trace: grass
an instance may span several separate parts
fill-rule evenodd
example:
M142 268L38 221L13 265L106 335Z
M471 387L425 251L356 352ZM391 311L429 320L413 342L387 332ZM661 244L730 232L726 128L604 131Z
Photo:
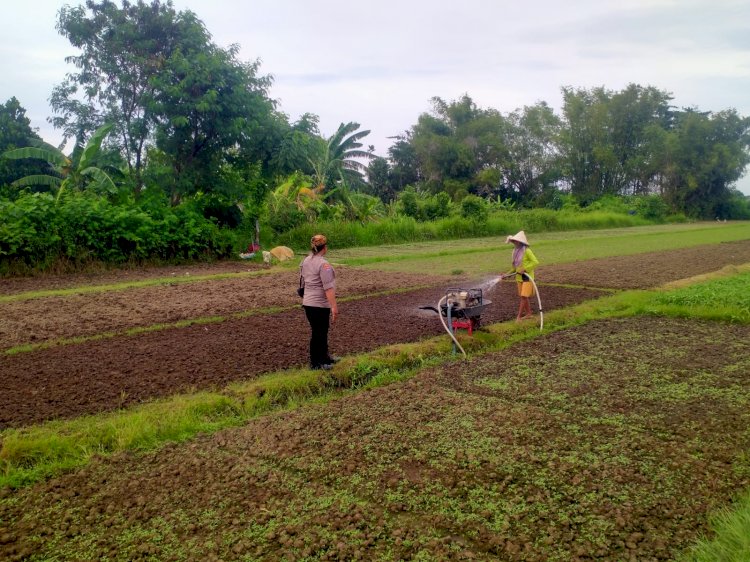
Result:
M723 509L713 515L711 519L711 526L713 533L713 538L705 537L699 540L695 546L684 553L680 559L681 562L739 562L748 560L750 551L750 490L737 499L733 507Z
M750 222L731 223L699 223L679 225L638 227L591 231L527 233L535 253L543 264L565 263L591 259L659 251L741 240L750 239ZM389 271L399 271L417 273L427 271L437 274L450 274L456 267L457 257L471 256L471 259L461 260L462 272L468 275L482 275L504 270L510 253L510 247L506 245L504 237L481 238L366 248L339 250L332 247L329 260L336 263L374 268Z

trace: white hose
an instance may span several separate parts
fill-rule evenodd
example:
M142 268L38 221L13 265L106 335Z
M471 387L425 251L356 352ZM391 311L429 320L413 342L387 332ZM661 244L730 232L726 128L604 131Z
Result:
M534 288L534 291L537 297L540 319L540 331L543 331L544 319L541 300L539 292L536 284L534 280L531 276L527 274L528 279L530 280ZM500 278L503 279L514 277L519 274L513 273L508 273L510 274L501 275Z
M448 327L446 322L443 318L441 307L444 301L446 301L449 295L444 295L440 300L437 307L440 320L443 326L455 344L460 350L466 359L467 354L456 338L453 332L452 327Z

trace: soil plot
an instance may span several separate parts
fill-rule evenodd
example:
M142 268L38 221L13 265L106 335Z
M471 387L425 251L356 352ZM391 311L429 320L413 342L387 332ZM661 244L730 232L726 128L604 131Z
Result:
M309 329L301 308L274 314L261 314L223 322L98 340L0 357L4 388L0 395L0 428L30 424L52 419L115 409L142 401L193 389L219 388L232 381L254 378L259 374L307 364ZM349 301L341 304L341 317L330 333L331 350L341 356L370 350L389 344L414 341L443 333L437 314L419 309L420 305L435 305L445 292L443 287ZM504 283L488 290L485 297L492 302L481 318L486 323L507 320L515 316L517 305L513 283ZM545 311L567 306L603 294L598 291L550 287L543 290Z
M124 455L0 499L0 558L17 561L27 556L124 560L357 560L671 560L706 528L706 515L750 483L744 456L750 445L750 327L654 318L599 321L545 336L500 352L426 371L408 382L252 421L245 426L145 455Z

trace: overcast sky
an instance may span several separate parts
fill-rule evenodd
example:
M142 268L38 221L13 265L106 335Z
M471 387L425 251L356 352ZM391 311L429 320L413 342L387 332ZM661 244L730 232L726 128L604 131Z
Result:
M672 92L675 106L711 111L735 108L743 116L750 115L750 0L379 0L373 3L336 0L174 0L176 9L194 11L221 47L239 44L241 60L261 60L261 73L275 77L270 94L293 122L306 111L319 115L321 134L329 137L341 122L355 121L373 132L364 141L375 146L376 153L385 156L392 137L410 128L421 113L431 110L430 100L434 95L451 102L467 92L478 106L506 112L544 100L559 113L561 105L560 87L621 89L631 82ZM58 145L61 136L46 122L51 113L48 101L53 86L74 70L63 58L77 52L55 29L56 13L65 4L78 5L84 1L28 0L4 2L0 34L0 103L15 95L44 139ZM750 174L737 187L750 195Z

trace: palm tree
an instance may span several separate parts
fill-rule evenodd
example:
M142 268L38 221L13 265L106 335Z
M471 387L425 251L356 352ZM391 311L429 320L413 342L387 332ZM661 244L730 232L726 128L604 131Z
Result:
M358 161L358 158L370 159L374 157L371 151L360 150L363 144L357 141L369 134L371 130L359 131L360 124L353 122L341 123L335 134L328 139L324 148L316 161L310 160L315 172L315 178L318 186L332 187L342 174L349 180L357 181L362 179L362 173L367 169L365 165Z
M116 188L112 180L106 172L92 164L101 147L102 142L114 125L105 124L94 132L85 147L76 146L71 157L66 156L61 150L43 141L32 140L32 146L15 149L5 152L2 156L9 159L21 159L32 158L46 161L51 165L50 174L37 174L24 177L14 181L11 185L16 187L45 186L58 189L58 199L63 191L70 187L84 188L84 186L100 192L112 193L116 192Z

